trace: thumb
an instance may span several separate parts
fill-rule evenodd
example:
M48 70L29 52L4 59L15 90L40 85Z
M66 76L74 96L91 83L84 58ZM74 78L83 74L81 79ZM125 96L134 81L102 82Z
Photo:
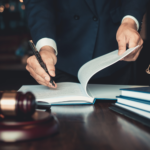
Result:
M45 63L47 67L47 69L50 75L53 77L55 76L55 64L53 59L51 58L47 59L47 61Z
M40 50L41 57L46 66L49 73L53 78L55 75L55 65L57 61L57 59L55 53L50 51L49 49L45 49L41 51Z
M119 40L118 43L118 55L119 55L123 54L126 50L126 42L122 40Z

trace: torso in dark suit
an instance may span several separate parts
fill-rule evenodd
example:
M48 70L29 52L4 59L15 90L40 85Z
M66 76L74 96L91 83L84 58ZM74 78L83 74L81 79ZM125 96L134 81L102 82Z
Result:
M34 43L35 43L40 39L45 37L54 39L56 42L58 50L58 61L56 65L57 68L72 75L76 76L79 69L83 64L92 59L112 51L118 48L118 45L116 39L116 33L119 26L123 17L127 15L133 16L141 23L144 14L146 10L146 5L149 0L24 0L26 7L29 25L33 39ZM104 70L98 77L109 76L114 72L125 66L128 62L119 62L114 65Z

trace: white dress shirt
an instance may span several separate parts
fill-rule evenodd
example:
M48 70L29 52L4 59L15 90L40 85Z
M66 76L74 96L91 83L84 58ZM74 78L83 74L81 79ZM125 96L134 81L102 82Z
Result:
M41 39L36 43L36 47L39 52L40 50L43 46L49 46L53 48L55 51L57 56L57 54L58 54L56 42L52 39L50 38L46 38L46 37ZM128 15L124 17L123 18L121 22L126 18L130 18L134 20L137 26L137 30L139 30L139 22L138 21L135 17Z

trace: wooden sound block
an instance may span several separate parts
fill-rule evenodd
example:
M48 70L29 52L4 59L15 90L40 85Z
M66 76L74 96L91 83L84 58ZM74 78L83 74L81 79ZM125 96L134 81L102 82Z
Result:
M0 119L0 141L7 142L15 142L19 141L35 139L44 137L52 135L58 132L59 124L57 118L52 115L48 112L45 112L37 111L29 118L8 118Z

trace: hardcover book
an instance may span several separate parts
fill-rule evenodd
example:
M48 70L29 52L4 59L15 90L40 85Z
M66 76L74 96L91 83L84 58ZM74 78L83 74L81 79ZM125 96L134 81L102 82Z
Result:
M95 100L98 99L116 100L116 96L121 94L120 93L120 89L123 88L136 87L138 86L122 85L116 85L96 84L88 84L88 82L93 75L107 67L115 63L123 58L129 54L137 48L139 46L126 50L122 55L118 55L118 50L113 51L109 53L94 59L86 63L79 69L78 74L78 78L80 82L81 83L77 83L67 82L57 83L57 89L51 89L45 86L41 85L24 85L18 90L24 92L31 91L35 96L37 101L47 102L51 104L52 105L57 105L78 104L94 104Z
M147 100L150 101L150 87L148 86L144 87L129 88L121 89L121 95L123 96L130 97L134 98Z

